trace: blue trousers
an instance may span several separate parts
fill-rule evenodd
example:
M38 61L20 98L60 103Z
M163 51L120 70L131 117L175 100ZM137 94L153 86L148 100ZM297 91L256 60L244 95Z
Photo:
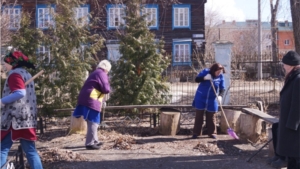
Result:
M31 169L43 169L41 161L39 156L36 150L34 141L24 140L26 139L20 139L20 142L23 150L26 154L26 157L30 165ZM13 143L12 139L11 138L11 133L9 133L1 142L1 167L5 164L7 159L8 153Z

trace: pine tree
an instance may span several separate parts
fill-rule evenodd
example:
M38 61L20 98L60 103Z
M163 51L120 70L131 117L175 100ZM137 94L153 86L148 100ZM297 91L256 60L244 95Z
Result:
M76 106L78 94L84 82L87 71L91 69L91 65L96 63L97 52L100 51L103 46L104 39L97 34L92 34L91 28L96 20L92 23L91 15L89 15L90 24L86 25L80 25L74 18L74 8L78 7L82 4L80 0L57 0L56 3L57 12L52 14L54 17L55 25L44 32L39 29L30 27L30 20L24 15L20 30L16 33L15 38L12 38L11 44L19 49L28 55L32 56L35 60L38 70L42 69L46 70L43 76L35 80L38 88L38 104L43 106L44 112L56 108L71 108ZM39 45L49 46L50 51L50 59L36 52ZM85 45L85 50L79 50L81 45Z
M114 105L138 105L161 104L165 104L168 99L167 97L169 89L162 76L162 72L166 69L169 63L168 61L168 57L163 55L165 52L163 49L164 40L156 41L155 39L155 35L149 30L148 25L145 20L146 15L140 16L141 6L137 0L131 0L126 4L125 17L125 23L119 32L124 32L124 34L119 33L118 37L120 41L120 45L119 49L122 56L113 65L112 69L111 84L113 91L108 102Z

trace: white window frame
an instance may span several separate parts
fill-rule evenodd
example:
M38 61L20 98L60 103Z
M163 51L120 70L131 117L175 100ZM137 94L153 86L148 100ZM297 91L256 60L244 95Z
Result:
M191 62L191 48L192 42L191 44L191 39L188 39L184 40L178 40L180 41L175 40L175 42L173 39L173 64L182 65L190 64Z
M191 14L190 5L173 5L173 29L176 28L191 28Z
M80 53L79 54L79 55L83 61L85 58L84 57L84 53L86 49L88 46L87 44L81 44L79 48L75 48L72 50L72 54Z
M149 28L152 29L158 29L158 5L154 5L154 4L152 5L145 5L145 6L142 10L142 15L148 15L145 18L145 19L148 24L150 23Z
M51 26L54 26L54 22L53 15L55 11L54 5L49 6L45 5L37 5L37 11L36 15L37 23L37 27L43 29L47 29Z
M105 45L107 46L107 56L108 60L112 61L114 62L119 60L122 55L121 54L119 50L120 45L118 44L109 44Z
M284 45L290 45L290 41L291 40L288 39L284 40Z
M51 59L50 48L49 46L38 46L38 60L41 60L42 61L46 58L44 57L48 57L48 64L49 64Z
M20 28L21 16L21 5L15 5L17 6L12 6L4 7L4 12L2 18L6 21L7 21L8 25L7 23L8 29L13 30L19 29Z
M74 13L74 17L76 21L77 25L81 26L85 26L85 25L89 24L89 5L82 5L82 6L74 8L73 7Z
M107 19L108 29L114 29L119 27L124 24L125 24L125 20L123 18L125 15L125 6L123 5L113 5L109 4L107 8Z

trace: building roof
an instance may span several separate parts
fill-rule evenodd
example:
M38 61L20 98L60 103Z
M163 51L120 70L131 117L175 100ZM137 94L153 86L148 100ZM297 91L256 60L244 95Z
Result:
M218 27L229 27L243 29L249 29L251 27L257 27L258 23L258 21L256 20L247 20L244 22L235 22L237 21L227 22L223 21L223 23L219 24ZM270 22L261 22L261 25L262 29L269 30L271 29L271 26Z
M285 21L283 22L278 22L278 30L281 31L293 31L293 26L292 22Z
M227 28L234 28L243 29L247 29L251 27L256 27L258 24L258 20L247 20L244 22L235 22L237 21L227 22L223 21L223 23L219 24L218 27ZM292 22L285 21L283 22L278 22L277 24L279 32L280 31L292 31L293 29ZM269 22L261 22L261 26L263 30L270 30L271 28L271 23Z

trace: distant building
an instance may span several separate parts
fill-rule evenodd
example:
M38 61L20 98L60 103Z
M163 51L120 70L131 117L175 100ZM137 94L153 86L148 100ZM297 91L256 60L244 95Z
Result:
M234 43L233 50L235 52L247 53L252 52L257 52L258 50L257 46L258 42L258 20L247 20L244 22L238 22L234 21L230 22L226 22L224 21L216 27L219 31L219 36L220 40L226 40L230 41ZM290 50L295 50L295 46L294 42L292 22L285 21L283 22L276 22L277 27L277 31L276 42L279 58L281 58L283 54ZM271 54L272 50L271 43L272 45L271 30L271 26L270 22L261 22L262 32L262 42L261 40L262 48L262 54Z
M290 50L295 50L295 45L293 31L293 27L292 22L285 21L283 22L278 22L277 25L278 30L277 33L277 45L280 58L283 54Z
M258 49L257 47L258 41L258 21L256 20L247 20L244 22L235 22L237 21L228 22L224 21L216 27L219 29L220 35L220 40L228 40L234 43L234 48L236 52L240 52L242 53L244 52L257 53ZM269 22L263 22L261 23L262 33L262 53L270 53L271 51L271 26Z

